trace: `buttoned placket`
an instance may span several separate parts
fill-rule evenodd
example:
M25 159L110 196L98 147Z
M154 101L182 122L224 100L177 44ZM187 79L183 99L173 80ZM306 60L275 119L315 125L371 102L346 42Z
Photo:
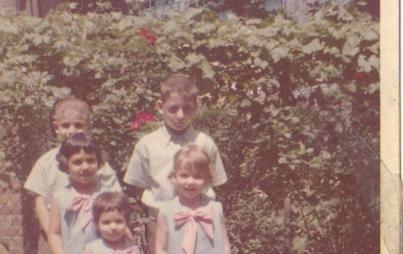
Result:
M166 146L170 147L175 153L183 146L191 142L188 137L193 129L193 127L191 126L187 127L190 128L182 135L178 135L170 133L168 129L164 126L163 129L163 133L165 137L167 140Z

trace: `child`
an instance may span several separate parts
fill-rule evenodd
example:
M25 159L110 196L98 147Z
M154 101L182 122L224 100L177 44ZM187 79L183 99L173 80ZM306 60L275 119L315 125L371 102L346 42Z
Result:
M226 254L230 253L229 243L225 227L222 206L218 201L215 201L205 195L203 190L211 184L213 176L212 168L208 154L203 150L195 145L191 144L185 146L175 154L174 161L173 171L171 176L178 196L171 200L167 201L161 206L157 222L156 253L160 254L164 253L175 254L185 253L190 254L219 253Z
M128 199L123 193L117 192L104 192L95 199L93 206L93 216L98 234L101 238L93 241L85 246L84 249L83 254L115 254L119 253L124 254L139 254L140 252L137 246L127 239L126 233L129 229L127 224L129 220L130 206Z
M174 196L173 187L169 178L169 174L172 168L174 154L184 145L193 142L207 151L216 169L216 177L211 186L217 186L227 182L227 177L217 147L213 140L205 134L194 129L191 123L197 110L197 96L198 90L196 86L186 75L177 74L173 75L161 84L161 97L156 103L156 108L161 115L164 123L162 127L142 138L136 145L126 173L124 177L124 183L145 189L141 199L148 209L148 213L151 219L147 228L148 232L147 237L151 253L153 253L153 245L155 233L155 222L158 206L161 201L168 200ZM210 188L209 196L214 197L214 193Z
M38 159L33 168L25 183L24 188L35 194L35 211L43 230L47 230L49 222L49 213L51 196L56 190L65 186L68 181L68 174L59 170L56 156L60 148L58 147L52 149ZM55 109L53 125L56 134L59 141L62 142L69 136L74 133L81 132L87 132L90 127L90 109L87 103L77 98L69 97L57 104ZM105 163L105 166L97 172L99 175L101 183L112 190L117 191L121 190L118 180L109 164Z
M54 254L77 254L82 253L84 245L89 242L96 239L96 231L92 221L92 203L94 198L102 191L111 191L110 187L102 185L96 172L103 166L104 162L101 152L90 135L83 133L75 133L66 139L61 146L57 158L60 170L68 174L68 183L63 187L55 191L51 201L50 220L48 231L48 237L50 246Z

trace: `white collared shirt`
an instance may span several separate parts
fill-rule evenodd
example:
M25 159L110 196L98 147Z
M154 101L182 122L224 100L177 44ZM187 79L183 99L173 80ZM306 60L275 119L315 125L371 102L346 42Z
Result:
M55 191L65 187L69 182L69 175L58 168L58 163L56 156L60 148L60 146L50 150L38 159L30 173L24 185L24 188L36 194L44 197L48 206L49 206L51 198ZM103 167L97 171L97 174L100 178L100 184L113 191L121 191L120 185L114 171L107 162Z
M158 208L160 204L159 202L171 199L174 195L174 189L171 181L169 175L173 167L173 158L175 154L183 145L192 143L202 148L208 153L215 168L214 180L212 185L217 186L226 182L227 178L219 152L217 147L213 140L205 134L196 130L191 126L187 129L185 133L181 135L176 135L169 132L164 125L155 131L143 137L136 145L124 177L124 182L134 186L146 189L142 196L142 201L145 205ZM207 192L208 197L215 198L214 191L210 188Z

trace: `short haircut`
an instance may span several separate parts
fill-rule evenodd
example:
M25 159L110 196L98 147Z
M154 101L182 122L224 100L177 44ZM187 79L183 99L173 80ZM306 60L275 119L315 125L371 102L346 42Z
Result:
M174 159L173 171L172 174L174 174L177 170L182 169L190 170L192 172L202 172L210 184L213 180L214 176L214 168L211 163L211 159L206 151L194 144L185 145L175 154Z
M177 74L172 74L169 78L162 82L160 87L161 99L164 102L171 94L176 93L182 96L185 96L186 98L195 102L198 94L198 89L195 83L187 76L183 74L181 74L175 73Z
M54 121L55 121L61 120L62 117L65 112L73 111L78 113L84 118L88 120L90 120L91 111L90 107L87 102L78 98L74 97L67 97L58 103L55 108L54 115Z
M92 137L92 136L86 133L78 132L80 133L75 133L70 136L62 143L56 158L59 164L59 169L65 172L68 172L68 161L72 155L78 153L82 150L86 153L94 153L96 156L99 168L102 167L105 162L104 157L101 150Z
M127 222L129 222L130 210L131 209L129 201L126 195L121 192L104 192L97 196L93 204L92 210L93 214L94 222L98 223L102 213L116 210L124 215Z

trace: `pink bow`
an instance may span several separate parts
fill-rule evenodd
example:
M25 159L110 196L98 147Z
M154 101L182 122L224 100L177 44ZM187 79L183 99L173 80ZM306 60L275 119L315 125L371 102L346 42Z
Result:
M90 195L78 194L78 195L74 197L72 201L69 205L67 209L70 211L79 212L81 215L80 225L84 228L87 226L92 219L92 200Z
M200 209L186 211L182 212L178 212L174 214L174 220L177 226L185 225L183 237L182 244L183 249L186 254L193 254L194 252L197 234L196 227L196 221L201 226L203 230L210 239L213 240L214 232L214 228L211 213L199 208Z
M133 247L131 247L131 248L123 250L117 250L113 253L116 254L138 254L137 248Z

